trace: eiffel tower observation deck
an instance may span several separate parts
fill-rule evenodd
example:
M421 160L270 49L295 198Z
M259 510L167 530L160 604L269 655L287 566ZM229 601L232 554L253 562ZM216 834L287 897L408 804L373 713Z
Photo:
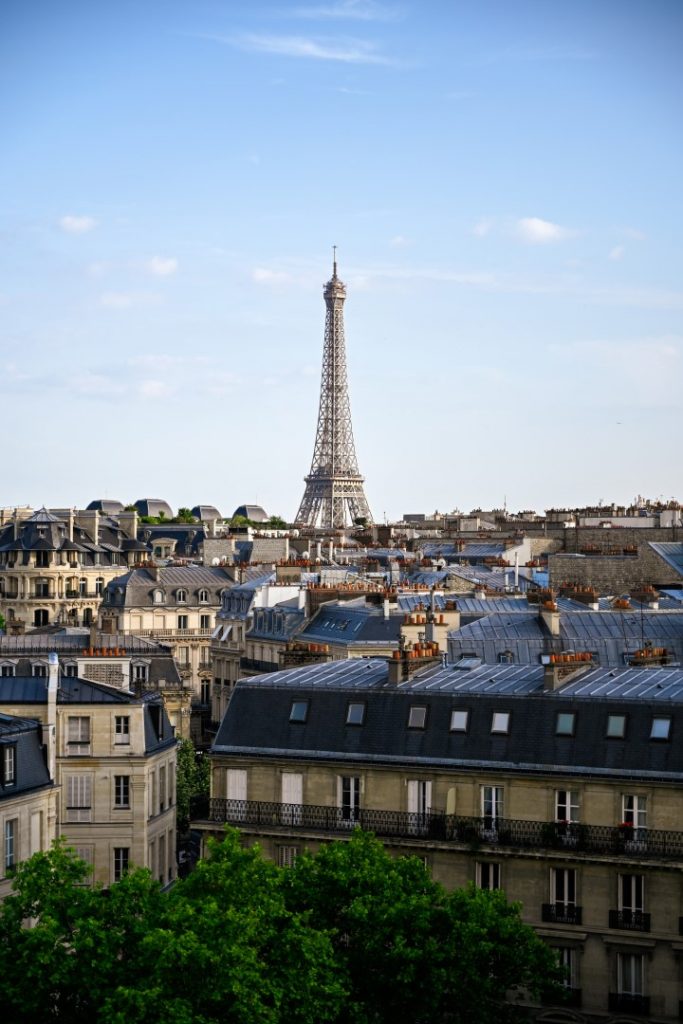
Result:
M335 246L332 277L323 288L326 307L325 330L318 420L311 469L305 478L306 487L295 521L297 525L310 528L318 527L327 530L342 529L360 518L371 524L372 517L364 492L364 478L359 472L354 444L348 388L344 329L343 308L346 296L346 287L338 277Z

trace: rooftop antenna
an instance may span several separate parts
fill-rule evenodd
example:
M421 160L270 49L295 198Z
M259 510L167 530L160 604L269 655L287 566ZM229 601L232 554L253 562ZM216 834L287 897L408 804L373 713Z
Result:
M337 276L337 269L336 252L337 246L333 244L333 277L336 278Z

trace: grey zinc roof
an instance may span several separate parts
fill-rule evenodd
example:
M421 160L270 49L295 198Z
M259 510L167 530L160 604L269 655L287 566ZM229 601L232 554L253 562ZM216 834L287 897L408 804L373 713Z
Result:
M145 606L152 603L151 593L156 589L164 590L166 598L165 605L174 605L176 601L176 591L180 589L185 590L187 595L183 605L196 603L198 589L208 589L211 595L211 604L217 604L220 600L220 594L223 590L232 586L232 574L222 567L188 566L170 566L158 569L158 579L147 569L136 569L117 577L108 583L105 589L105 605L121 603L116 593L121 588L124 592L123 606L130 607Z
M561 690L562 695L583 696L628 700L639 699L661 702L672 701L679 702L683 701L683 669L676 667L655 667L649 668L631 667L617 668L601 667L589 671L564 685Z
M355 664L352 660L238 681L215 740L213 751L237 757L267 757L359 763L440 766L478 773L487 768L566 776L587 774L628 778L661 779L678 783L683 779L683 743L652 741L650 735L652 716L660 707L647 699L620 700L597 696L579 697L560 691L545 693L487 692L420 689L414 685L396 687L386 682L387 664L372 659ZM624 740L607 738L607 716L622 708L627 716L627 732ZM556 714L569 711L576 713L576 728L573 736L556 735ZM359 728L345 725L349 700L365 703L365 720ZM416 702L427 707L425 729L408 729L409 706ZM466 732L451 732L451 713L455 708L469 711L469 726ZM495 735L491 730L493 711L510 712L509 733ZM309 701L306 722L290 722L292 699ZM683 731L683 706L669 703L673 738Z
M679 576L683 577L683 542L650 542L650 547L667 562L667 563Z
M115 689L106 685L75 677L67 677L61 676L57 695L58 703L77 704L96 704L117 703L124 704L133 702L137 699L129 692ZM11 677L0 677L0 704L44 704L47 700L47 679L33 676L24 677L15 676Z
M16 765L15 778L12 785L4 786L0 776L0 800L14 798L17 794L27 792L45 786L53 785L49 775L42 747L42 733L41 726L36 720L0 713L0 743L9 742L16 747Z
M477 665L471 669L459 662L418 674L412 680L399 684L402 690L459 693L489 693L530 694L543 689L543 680L544 670L542 665Z
M363 598L358 601L332 602L323 605L300 634L302 640L323 640L332 643L346 645L374 643L397 643L403 622L403 614L391 614L385 619L382 608L369 607L363 603Z

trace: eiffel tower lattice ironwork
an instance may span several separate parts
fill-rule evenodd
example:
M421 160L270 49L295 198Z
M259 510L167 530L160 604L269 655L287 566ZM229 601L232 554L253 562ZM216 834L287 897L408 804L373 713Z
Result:
M314 450L310 472L305 478L306 488L295 520L298 525L328 529L344 528L359 518L371 523L372 517L363 489L364 478L359 473L353 436L348 388L344 330L343 307L346 296L346 287L337 275L336 248L335 248L332 277L324 287L326 311L319 411Z

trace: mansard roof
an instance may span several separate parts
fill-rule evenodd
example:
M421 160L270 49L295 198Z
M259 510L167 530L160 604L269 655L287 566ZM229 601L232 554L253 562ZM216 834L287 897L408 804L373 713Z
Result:
M611 678L620 682L609 691L598 677L591 687L587 674L580 695L568 687L546 692L539 690L538 668L531 668L528 693L510 688L510 667L501 672L498 688L488 692L462 688L463 677L475 677L449 665L398 685L389 683L386 661L353 659L243 679L237 683L212 751L234 757L265 757L348 762L357 765L371 763L471 771L478 774L488 770L573 776L585 775L681 782L683 773L683 677L679 670L658 670L672 673L667 700L651 696L657 688L629 686L628 668ZM365 714L362 726L346 725L348 703L364 703ZM669 740L651 739L653 717L670 719ZM607 737L608 716L625 716L624 738ZM409 711L415 705L426 708L425 728L409 727ZM559 713L575 715L573 735L557 735ZM293 700L307 702L306 721L290 722ZM452 731L452 711L467 711L467 730ZM494 712L509 714L507 732L492 732ZM481 675L495 671L491 666L482 666ZM521 683L519 667L511 667Z

